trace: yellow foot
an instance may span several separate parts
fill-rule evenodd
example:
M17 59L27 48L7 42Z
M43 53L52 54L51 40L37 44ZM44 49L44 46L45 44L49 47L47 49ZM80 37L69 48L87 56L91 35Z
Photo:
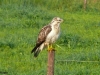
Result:
M50 47L48 44L48 51L51 51L55 49L53 48L51 44Z
M53 48L49 48L48 51L50 51L55 50Z

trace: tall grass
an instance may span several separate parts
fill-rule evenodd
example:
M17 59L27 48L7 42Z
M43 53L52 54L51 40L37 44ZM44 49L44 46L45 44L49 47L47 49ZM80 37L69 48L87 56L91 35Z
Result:
M74 1L66 0L67 1L59 0L52 0L54 1L48 0L49 1L43 0L4 0L2 1L0 0L0 73L6 72L10 75L45 75L47 70L47 50L42 51L38 57L39 58L34 58L32 54L30 52L34 46L38 35L39 30L45 25L49 23L52 19L53 17L58 16L64 19L64 21L61 25L61 35L55 45L56 50L55 63L55 75L99 75L100 71L99 72L100 66L100 17L100 10L99 6L100 6L99 0L95 3L93 1L95 0L88 0L87 10L83 12L83 0L72 0ZM61 60L68 60L87 61L99 61L97 62L68 62L58 61Z

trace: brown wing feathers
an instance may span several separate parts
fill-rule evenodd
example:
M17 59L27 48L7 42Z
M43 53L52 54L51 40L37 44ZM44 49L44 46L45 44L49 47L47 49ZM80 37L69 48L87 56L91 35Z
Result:
M44 42L45 42L47 36L51 30L52 30L50 25L46 25L48 26L44 26L39 33L36 45L31 52L31 53L35 52L38 47Z

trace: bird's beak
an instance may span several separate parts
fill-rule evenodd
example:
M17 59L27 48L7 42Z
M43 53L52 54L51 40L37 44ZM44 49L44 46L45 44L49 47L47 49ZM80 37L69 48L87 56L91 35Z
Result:
M61 19L61 22L63 22L63 19Z

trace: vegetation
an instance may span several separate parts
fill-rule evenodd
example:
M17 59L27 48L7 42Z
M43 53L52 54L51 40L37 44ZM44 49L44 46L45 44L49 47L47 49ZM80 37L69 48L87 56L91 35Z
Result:
M64 21L61 25L61 35L55 45L56 50L55 63L55 75L99 75L100 71L100 1L98 0L88 0L87 4L87 8L84 12L83 7L83 1L81 0L74 0L70 2L70 0L65 0L67 1L61 0L33 0L0 0L0 75L5 75L3 74L12 75L46 75L47 67L47 51L46 49L40 53L40 55L36 58L35 59L31 53L32 48L34 47L39 30L45 25L49 23L52 19L53 17L57 16L62 17ZM81 62L81 61L85 61L86 62ZM76 61L71 61L74 60Z

